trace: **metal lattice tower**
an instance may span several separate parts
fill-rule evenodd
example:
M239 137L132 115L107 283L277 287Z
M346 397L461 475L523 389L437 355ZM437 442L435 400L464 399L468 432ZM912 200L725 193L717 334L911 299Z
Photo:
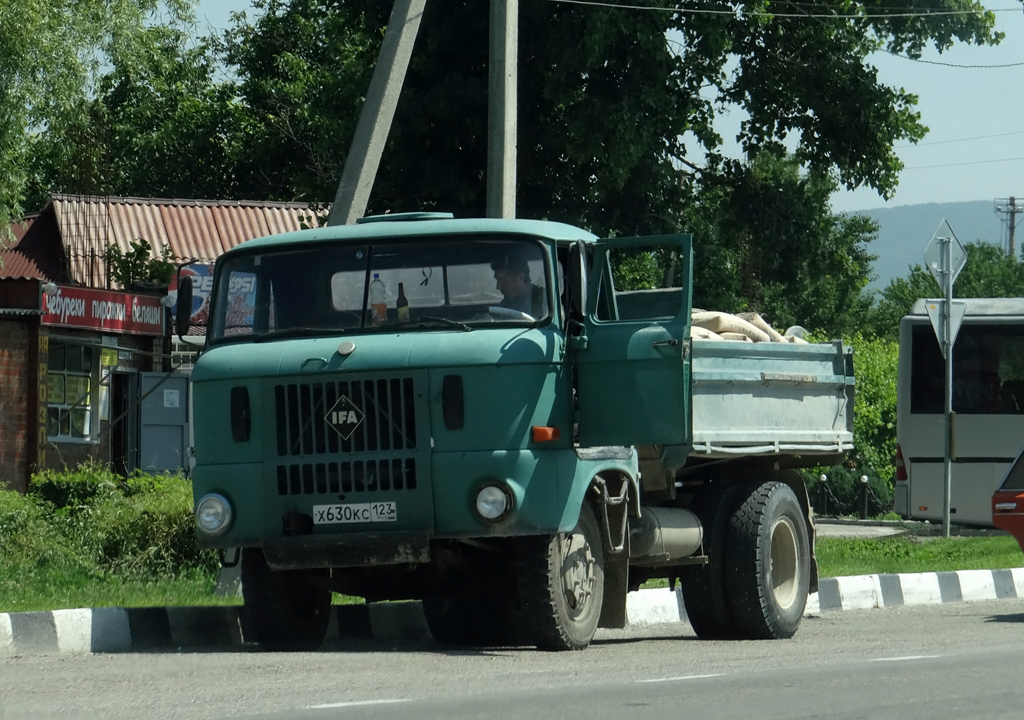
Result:
M107 183L110 167L106 124L93 118L87 124L69 128L66 132L68 150L61 159L59 189L65 196L69 209L63 216L62 231L70 265L77 268L87 287L110 287L102 257L97 255L96 248L106 248L111 240L107 198Z

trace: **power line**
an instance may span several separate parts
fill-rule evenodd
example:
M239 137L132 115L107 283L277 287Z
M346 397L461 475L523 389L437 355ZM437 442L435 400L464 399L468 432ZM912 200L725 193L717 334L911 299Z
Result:
M548 0L551 2L618 9L669 12L689 15L698 14L780 18L849 19L861 20L866 19L892 19L972 15L1001 12L1020 12L1021 8L1013 8L954 10L930 10L923 12L870 13L854 14L780 13L761 11L720 10L703 8L687 8L637 5L611 2L601 2L597 0Z
M1024 62L1020 62L1001 64L959 64L915 58L894 52L889 52L890 55L910 61L915 62L955 68L976 69L993 69L1008 68L1024 66Z
M985 139L1004 137L1015 135L1024 134L1024 130L1020 131L1016 131L955 139L944 140L925 142L913 144L907 144L896 146L896 149L901 149L953 143Z
M906 167L903 170L916 170L964 166L986 164L1020 161L1024 161L1024 156L1019 157L986 160L972 161L955 163L941 164L924 166Z

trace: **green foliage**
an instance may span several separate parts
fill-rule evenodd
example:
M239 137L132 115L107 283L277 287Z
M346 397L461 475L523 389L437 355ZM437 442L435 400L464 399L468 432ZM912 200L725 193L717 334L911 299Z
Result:
M153 282L165 287L172 281L175 272L174 255L169 246L165 246L160 257L154 257L153 250L148 241L142 237L135 241L131 241L129 251L122 251L119 245L112 243L108 246L104 256L111 279L128 289L136 282Z
M27 149L33 134L53 123L62 123L81 113L82 102L91 92L100 68L113 57L132 57L136 48L135 41L155 12L163 7L177 21L190 18L194 0L125 0L113 3L90 0L16 0L0 4L0 167L0 227L6 227L10 219L19 215L25 189Z
M664 260L655 253L645 250L622 249L613 252L612 265L614 269L614 286L619 291L627 291L658 288L662 287L661 281L664 273Z
M1021 567L1024 562L1020 548L1011 536L968 538L941 538L893 537L874 539L855 539L821 538L817 540L816 551L820 576L825 577L881 573L907 573L978 569L996 569Z
M146 585L155 581L194 580L215 576L218 565L216 552L198 549L192 514L192 495L190 482L179 476L137 475L124 481L100 465L87 465L62 473L50 471L34 475L28 495L0 490L0 610L7 609L9 597L21 597L20 583L58 591L60 583L79 588L98 583Z
M854 349L854 365L856 382L854 427L855 449L850 458L858 470L870 477L883 480L890 494L895 471L893 462L896 452L896 380L898 357L898 343L883 339L869 339L858 333L847 339Z
M874 258L866 249L877 233L877 226L865 216L833 215L828 201L837 184L828 176L817 172L802 172L796 157L763 152L748 164L730 163L725 177L703 189L700 200L689 219L696 224L694 299L696 306L732 312L756 310L780 330L796 324L834 338L856 332L871 301L862 292L870 277L870 265Z
M62 471L46 470L34 474L29 489L30 494L48 503L57 509L75 507L89 503L101 496L108 496L124 490L122 477L106 466L91 461L83 463L76 468Z
M40 207L50 192L90 192L98 194L170 197L236 198L233 164L246 150L239 145L246 143L242 113L231 82L217 80L218 62L209 43L195 41L180 26L156 25L139 32L132 52L112 56L111 69L96 82L96 91L75 106L75 112L50 123L47 131L35 138L30 149L31 163L27 202L30 207Z
M954 285L954 298L988 297L992 298L1013 297L1024 297L1024 263L1014 257L1008 255L996 245L979 241L965 245L967 260ZM931 273L921 265L913 265L906 278L895 278L881 292L867 318L866 332L898 341L899 319L908 314L916 301L921 298L937 298L942 296L942 292Z

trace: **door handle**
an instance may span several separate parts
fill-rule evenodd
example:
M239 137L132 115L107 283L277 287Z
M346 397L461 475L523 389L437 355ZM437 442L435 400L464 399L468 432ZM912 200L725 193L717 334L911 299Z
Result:
M673 338L668 340L658 341L652 343L652 347L667 346L673 347L678 345L679 343L678 339Z

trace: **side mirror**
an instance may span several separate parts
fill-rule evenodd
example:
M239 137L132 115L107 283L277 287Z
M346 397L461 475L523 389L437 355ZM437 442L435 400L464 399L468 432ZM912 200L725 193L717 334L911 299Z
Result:
M190 324L193 300L193 282L191 276L186 276L179 279L175 319L175 330L177 335L180 339L187 334Z

